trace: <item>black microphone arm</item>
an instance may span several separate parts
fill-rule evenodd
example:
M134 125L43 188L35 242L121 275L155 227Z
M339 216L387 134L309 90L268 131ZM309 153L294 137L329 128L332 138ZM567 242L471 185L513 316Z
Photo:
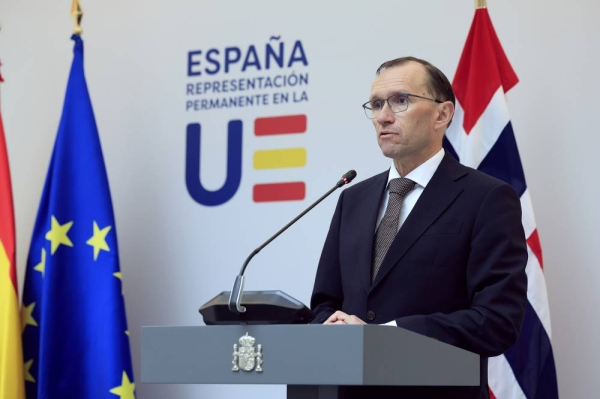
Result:
M246 308L241 304L244 282L244 273L248 264L253 257L276 238L327 197L333 192L339 188L351 182L357 175L356 171L351 170L342 176L335 186L328 191L300 214L276 233L264 243L252 252L245 261L238 275L235 280L230 296L228 304L229 310L234 313L239 314L246 312Z

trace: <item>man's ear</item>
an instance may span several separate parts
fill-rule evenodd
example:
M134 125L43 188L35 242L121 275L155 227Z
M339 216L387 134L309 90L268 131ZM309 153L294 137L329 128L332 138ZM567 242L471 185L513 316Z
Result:
M448 125L451 121L454 115L455 109L454 104L450 101L446 101L438 105L438 111L437 118L435 122L436 130L443 127L444 131Z

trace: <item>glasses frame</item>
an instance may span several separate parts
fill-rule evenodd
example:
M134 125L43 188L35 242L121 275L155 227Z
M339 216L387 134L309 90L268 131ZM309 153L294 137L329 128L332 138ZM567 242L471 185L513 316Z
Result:
M403 96L407 98L414 97L423 99L431 101L437 103L442 103L445 102L437 99L420 96L415 94L409 93L399 92L401 93L396 93L384 100L392 112L397 113L405 112L408 108L409 104L407 100L407 105L405 109L400 111L393 111L392 107L389 101L392 97ZM374 110L369 106L372 100L370 100L365 103L362 106L366 116L370 119L374 119L378 117L379 113L383 110L383 107L377 111L377 115L369 116L370 111L373 115Z

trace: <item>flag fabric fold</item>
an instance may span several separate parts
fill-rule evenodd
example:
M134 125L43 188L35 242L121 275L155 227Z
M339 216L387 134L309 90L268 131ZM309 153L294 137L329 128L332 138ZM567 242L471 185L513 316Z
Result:
M14 214L9 164L2 117L0 112L0 399L24 399L23 366L20 323L18 303L18 295L15 257L15 235ZM2 79L0 74L0 83Z
M529 257L526 269L528 280L528 304L519 341L503 355L490 359L488 376L491 398L500 399L558 399L558 393L554 360L551 342L550 318L543 267L542 253L531 202L508 110L505 94L518 83L518 79L503 50L492 24L487 8L477 9L453 82L457 101L455 117L444 139L444 147L462 163L505 181L513 186L520 196L523 213L522 219L528 246Z
M108 181L95 119L84 73L83 40L74 34L74 55L67 86L62 114L35 224L27 263L22 305L24 375L28 399L88 398L110 398L133 399L135 391L118 255L117 237Z

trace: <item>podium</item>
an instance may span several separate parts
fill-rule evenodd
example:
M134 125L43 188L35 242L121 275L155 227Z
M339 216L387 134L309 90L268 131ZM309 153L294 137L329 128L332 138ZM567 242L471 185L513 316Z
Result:
M142 327L141 354L141 382L148 383L194 384L287 384L287 399L337 399L337 385L479 386L480 359L478 355L397 327L369 325L236 325L232 326L178 326ZM239 339L247 334L256 340L252 353L256 353L261 344L262 371L232 371L234 344L238 344L238 353L242 353Z

